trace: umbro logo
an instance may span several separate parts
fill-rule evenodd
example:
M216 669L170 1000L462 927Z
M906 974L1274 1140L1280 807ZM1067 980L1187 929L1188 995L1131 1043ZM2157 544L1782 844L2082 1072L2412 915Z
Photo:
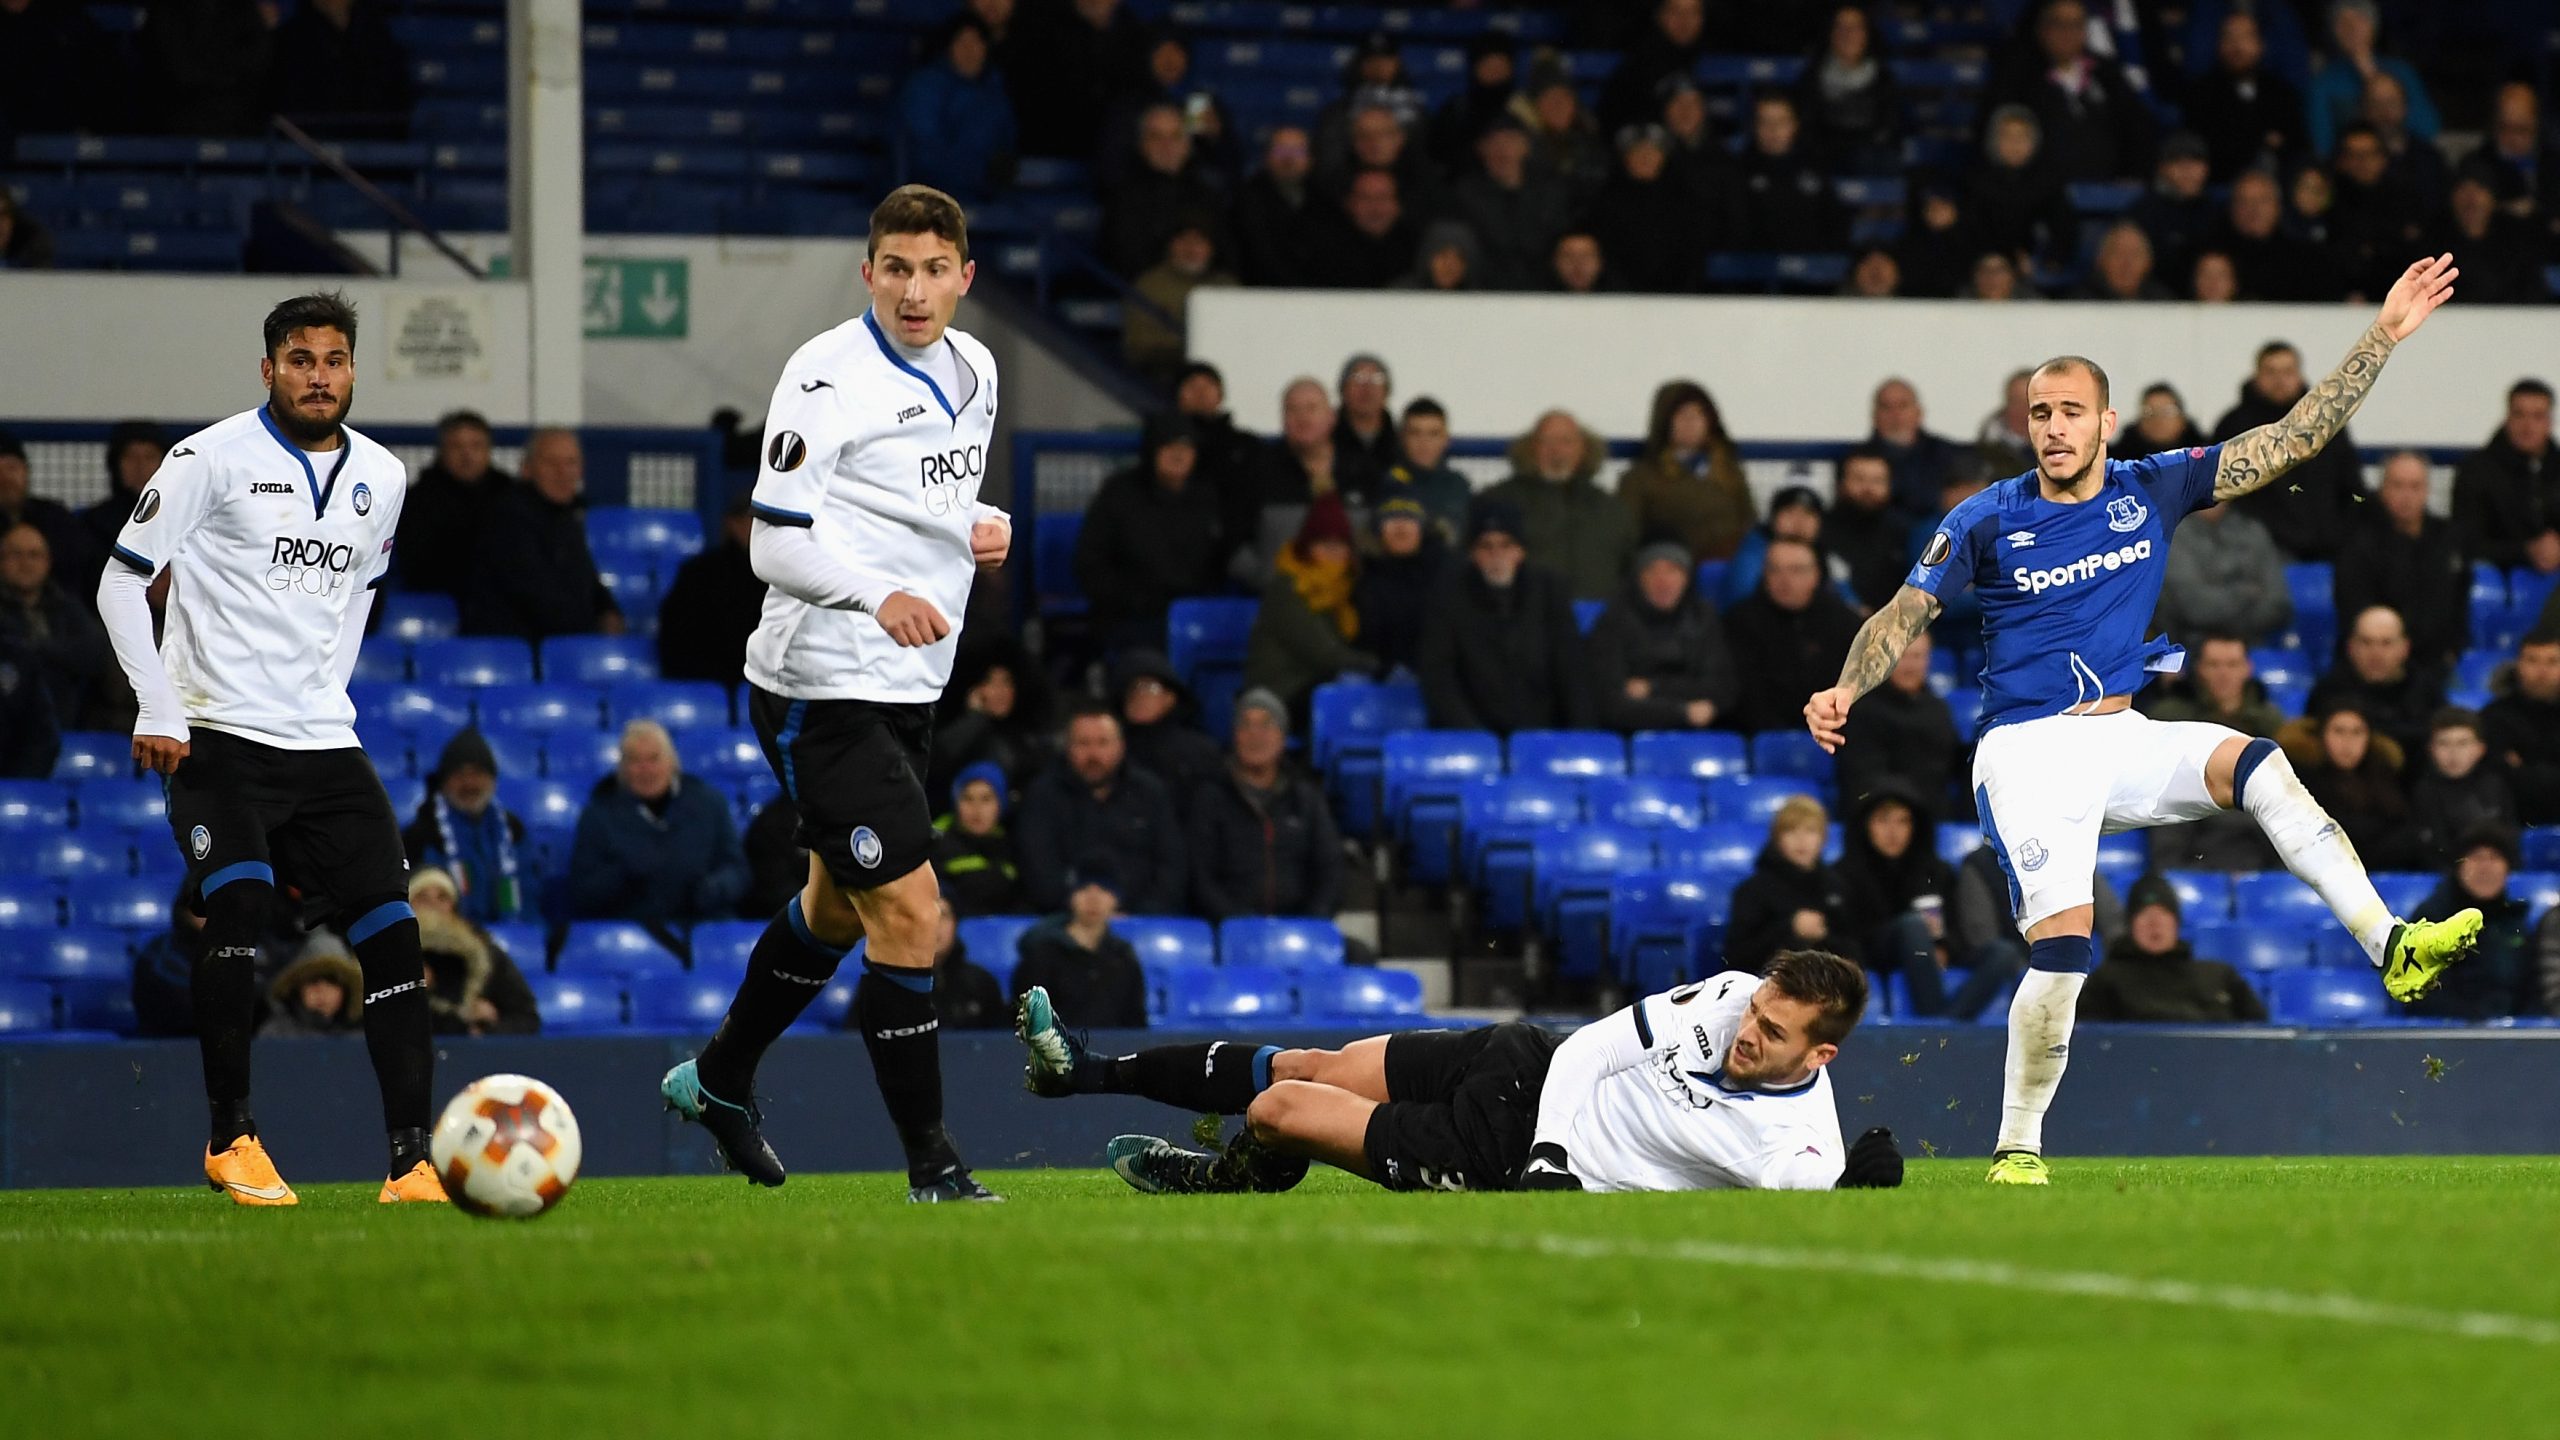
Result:
M820 389L833 388L831 382L819 379L803 383L800 387L802 393L812 393Z
M901 424L926 413L926 407L919 404L909 406L902 409L897 413L894 423Z
M2036 539L2034 532L2022 530L2007 535L2002 538L2014 549L2032 548Z

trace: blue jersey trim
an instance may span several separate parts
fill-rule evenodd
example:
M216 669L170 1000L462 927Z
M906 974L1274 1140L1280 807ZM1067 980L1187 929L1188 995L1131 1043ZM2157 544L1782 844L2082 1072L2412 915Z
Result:
M808 704L807 700L793 700L787 708L784 720L776 735L776 749L781 758L782 780L787 796L797 805L796 770L792 747L804 726Z
M866 309L863 318L882 355L896 368L925 385L946 414L946 418L956 420L957 410L939 386L931 377L899 355L877 323L876 316L872 310ZM950 345L947 335L942 343ZM954 346L955 359L958 354Z
M341 428L339 456L325 484L319 480L307 452L290 441L275 422L269 406L261 405L257 412L264 427L277 443L297 460L305 474L307 487L314 504L315 520L323 517L338 478L352 456L353 450L352 442Z
M414 912L407 901L390 901L376 907L355 922L347 931L347 941L350 946L359 946L400 921L414 919Z
M888 966L876 961L866 959L862 962L865 972L886 982L919 994L931 994L935 985L935 972L929 969L922 970Z
M759 501L751 503L751 510L755 518L762 520L769 524L807 528L813 526L814 521L811 515L774 506Z
M2009 857L1998 833L1986 785L1977 785L1974 790L1981 830L1986 844L1991 848L2008 887L2012 917L2016 915L2023 905L2023 892Z
M1644 1001L1640 999L1629 1007L1640 1043L1646 1049L1653 1048L1654 1038L1649 1022L1644 1012Z
M274 878L271 866L265 862L253 861L242 861L218 869L205 876L199 884L199 898L209 898L212 894L228 885L238 881L253 880L273 886Z
M156 574L156 564L119 543L113 546L113 556L138 571L147 578Z

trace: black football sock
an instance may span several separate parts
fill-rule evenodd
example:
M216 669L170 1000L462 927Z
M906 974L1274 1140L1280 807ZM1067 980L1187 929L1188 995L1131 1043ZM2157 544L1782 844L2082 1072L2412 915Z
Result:
M1133 1094L1192 1112L1241 1115L1259 1092L1270 1084L1270 1060L1282 1047L1219 1041L1155 1047L1078 1070L1093 1069L1095 1092Z
M758 1064L768 1048L822 992L839 967L844 951L821 942L806 926L799 898L795 896L769 923L751 951L746 974L718 1030L697 1057L697 1073L704 1088L714 1097L740 1106L749 1103Z
M389 1131L389 1157L387 1177L397 1178L408 1173L420 1163L432 1164L427 1130L420 1128L399 1128Z
M386 1129L394 1135L407 1130L423 1131L430 1123L434 1057L431 1014L423 967L419 928L408 902L394 899L363 909L346 933L360 965L366 992L361 1017L369 1054L381 1094Z
M931 971L888 967L866 960L851 1009L872 1061L879 1089L907 1156L911 1184L924 1184L960 1162L944 1127L938 1028Z
M258 930L272 903L274 894L267 865L246 861L206 877L221 882L202 900L206 916L203 952L191 974L191 1001L199 1040L205 1089L210 1106L209 1146L215 1151L226 1149L236 1137L257 1134L250 1112L251 1047L258 1011L255 975Z

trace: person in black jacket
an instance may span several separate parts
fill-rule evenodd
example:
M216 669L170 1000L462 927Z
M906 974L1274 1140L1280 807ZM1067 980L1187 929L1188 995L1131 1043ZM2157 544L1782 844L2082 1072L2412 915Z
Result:
M2410 786L2410 820L2412 859L2435 867L2458 860L2457 843L2484 825L2515 829L2520 821L2517 803L2503 766L2484 764L2489 753L2480 716L2472 710L2449 706L2436 713L2424 762Z
M402 589L464 596L475 568L475 555L487 539L490 516L498 499L520 487L516 477L492 465L492 434L487 420L475 411L455 410L438 419L436 460L419 475L404 499L394 560Z
M1809 695L1830 687L1836 680L1859 625L1858 618L1834 589L1823 584L1818 552L1807 542L1780 538L1768 545L1760 588L1725 614L1725 629L1739 674L1749 677L1731 722L1734 727L1751 733L1800 727L1802 702L1791 698L1799 691Z
M2158 876L2147 876L2133 886L2127 898L2128 931L2106 947L2103 963L2092 973L2078 1001L2077 1016L2081 1021L2184 1023L2264 1022L2268 1017L2263 1001L2240 973L2227 963L2197 957L2181 934L2181 915L2175 889Z
M1625 732L1703 728L1715 724L1735 703L1739 683L1720 620L1694 586L1695 563L1687 550L1676 542L1660 541L1638 550L1633 581L1604 610L1587 637L1596 710L1605 726Z
M1944 971L1960 960L1950 946L1950 913L1957 891L1955 871L1936 853L1934 820L1916 793L1889 782L1857 802L1850 811L1842 857L1834 867L1847 892L1851 932L1863 945L1866 962L1880 977L1903 973L1915 1014L1971 1019L2016 976L2017 968L1990 956L1952 996L1946 989Z
M1421 642L1420 673L1428 718L1433 728L1490 730L1505 735L1524 728L1587 728L1595 718L1579 660L1581 640L1562 581L1531 562L1521 540L1519 512L1501 502L1479 501L1470 511L1467 563L1453 567L1425 621Z
M1428 522L1427 510L1419 500L1401 496L1383 501L1374 517L1378 551L1363 561L1354 591L1363 645L1377 657L1381 672L1418 669L1426 620L1448 569L1448 551Z
M1147 977L1130 942L1110 927L1120 911L1112 868L1106 864L1075 877L1065 913L1052 916L1022 934L1010 988L1016 1002L1035 985L1045 989L1060 1012L1100 1028L1144 1028L1147 1024Z
M2350 434L2343 428L2320 452L2292 469L2285 485L2269 485L2234 502L2237 510L2264 525L2291 560L2326 561L2336 556L2365 501L2357 450ZM2219 419L2213 432L2217 443L2251 429L2281 421L2307 391L2297 349L2278 340L2260 348L2252 378L2241 387L2239 402Z
M1924 630L1905 649L1884 683L1862 699L1851 719L1835 761L1835 778L1842 801L1853 806L1862 798L1898 785L1919 799L1923 807L1951 818L1969 818L1973 812L1965 745L1957 733L1951 709L1928 685L1932 640Z
M1187 889L1188 870L1183 837L1172 799L1160 780L1128 764L1119 720L1106 709L1089 705L1070 719L1065 736L1065 763L1047 769L1025 794L1017 850L1027 896L1034 910L1053 912L1066 908L1073 876L1111 872L1114 890L1133 914L1179 914Z
M1236 916L1302 916L1331 919L1339 912L1344 863L1339 835L1320 787L1284 764L1289 721L1284 703L1268 690L1250 690L1240 697L1235 713L1232 756L1222 775L1202 782L1190 799L1189 818L1194 913L1218 922Z
M2342 699L2314 711L2318 718L2309 764L2295 763L2304 787L2343 831L2366 864L2378 870L2392 870L2413 859L2408 803L2400 772L2406 752L2351 699Z
M467 635L516 635L532 641L559 635L623 633L624 619L603 582L587 543L580 497L583 487L583 460L576 434L566 430L536 431L525 447L528 483L505 492L492 505L464 585L460 628Z
M994 763L1018 794L1024 793L1054 754L1054 737L1048 729L1049 687L1044 670L1019 639L999 631L984 640L973 630L955 661L952 679L938 708L927 780L928 793L946 793L964 767L981 762Z
M2308 697L2307 714L2324 715L2338 704L2353 704L2377 733L2391 737L2403 757L2413 757L2426 748L2433 716L2445 699L2445 674L2440 664L2416 659L2410 631L2395 612L2378 605L2359 612L2340 612L2349 621L2341 638L2342 659L2321 676Z
M2543 1014L2540 966L2536 959L2527 901L2509 895L2508 884L2519 857L2516 833L2499 825L2477 827L2458 843L2459 857L2449 866L2441 884L2417 910L2415 919L2444 919L2466 908L2479 908L2484 922L2474 955L2448 972L2438 988L2406 1007L2410 1014L2473 1021Z
M2560 823L2560 626L2546 622L2524 638L2517 652L2510 689L2483 709L2482 720L2492 759L2504 767L2525 824L2537 826Z
M973 960L959 935L953 905L945 898L938 906L934 996L936 1019L944 1029L1010 1029L1013 1023L1012 1005L993 973ZM850 1029L858 1023L849 1011L844 1024Z
M1076 546L1075 569L1096 632L1113 652L1134 646L1161 649L1165 639L1165 617L1173 600L1220 593L1222 564L1229 542L1219 494L1208 485L1195 483L1198 454L1193 423L1180 414L1160 414L1148 420L1140 462L1108 478L1089 505Z
M93 609L99 578L114 546L145 488L162 463L171 443L162 429L152 422L127 420L111 426L104 450L108 485L105 497L76 513L88 537L87 568L77 576L65 575L65 587Z
M730 498L719 541L680 565L660 604L657 650L661 675L667 679L709 680L732 687L742 684L744 649L760 621L768 586L753 571L748 548L752 531L751 490L742 488Z
M1850 589L1870 612L1889 602L1907 574L1914 521L1891 506L1891 463L1881 451L1866 447L1851 449L1840 462L1836 497L1824 517L1821 532L1823 546L1847 566Z
M2510 387L2506 417L2500 430L2458 465L2454 484L2453 515L2468 559L2506 569L2528 568L2545 573L2560 569L2560 444L2553 441L2553 389L2540 379L2524 379Z
M2470 635L2470 570L2451 522L2428 514L2429 470L2425 456L2404 449L2384 462L2378 505L2363 507L2366 512L2351 528L2336 561L2333 584L2337 614L2353 618L2378 605L2398 613L2407 627L2413 661L2430 668L2449 665L2468 647Z
M432 866L414 870L407 890L418 924L434 1033L531 1035L541 1030L537 1001L517 961L483 929L459 911L457 886L452 876ZM524 957L539 964L543 956Z
M1724 948L1726 968L1759 971L1780 950L1815 947L1861 962L1865 953L1851 912L1847 887L1838 871L1822 861L1829 819L1821 804L1807 795L1788 799L1772 820L1769 839L1751 873L1733 891Z
M963 769L952 784L952 811L935 821L936 838L932 858L944 899L956 913L970 917L1019 913L1026 907L1013 841L1003 825L1006 791L1004 773L991 763L981 762Z
M1161 781L1180 813L1197 785L1223 772L1225 760L1217 741L1198 727L1196 705L1162 651L1140 648L1124 651L1112 664L1111 675L1128 762Z
M1751 144L1737 160L1733 204L1724 224L1732 248L1746 251L1804 253L1840 250L1848 239L1847 217L1834 195L1829 178L1815 165L1811 144L1802 139L1795 102L1782 91L1763 91L1754 100Z

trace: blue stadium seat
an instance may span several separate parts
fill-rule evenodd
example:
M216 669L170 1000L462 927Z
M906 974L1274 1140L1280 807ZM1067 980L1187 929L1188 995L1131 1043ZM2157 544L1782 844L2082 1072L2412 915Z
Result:
M381 602L379 633L412 645L425 640L451 638L458 634L458 608L452 596L431 592L395 592L386 595Z
M836 975L821 991L819 996L789 1028L794 1033L811 1033L845 1028L860 970L859 964L841 965Z
M489 747L496 762L502 782L539 776L546 773L542 738L536 733L491 725L479 727L479 733ZM434 755L448 737L441 737L434 741L432 748L422 739L420 748L427 750L430 765Z
M1460 818L1458 835L1460 867L1471 883L1486 883L1481 868L1491 847L1505 847L1525 853L1525 836L1539 828L1579 821L1584 813L1582 788L1569 779L1538 775L1485 776L1459 793Z
M552 637L544 641L541 650L543 677L553 683L608 685L658 678L653 643L638 636L577 635Z
M573 830L586 802L592 782L562 779L520 778L510 776L501 783L499 797L502 804L521 819L530 830Z
M2284 568L2285 579L2297 621L2307 616L2326 616L2334 622L2335 606L2332 566L2324 562L2288 563Z
M159 778L131 780L93 780L78 787L73 795L82 829L109 829L130 832L144 830L156 831L166 842L166 792Z
M1075 573L1074 560L1083 521L1082 511L1050 511L1037 514L1033 521L1031 553L1034 583L1040 612L1049 615L1074 615L1083 613L1087 605Z
M1653 834L1628 826L1590 824L1545 830L1533 843L1533 914L1544 930L1558 939L1560 973L1583 977L1597 972L1613 882L1618 876L1655 867Z
M1168 1023L1176 1026L1249 1028L1296 1020L1296 988L1291 974L1269 968L1245 966L1172 971L1166 978Z
M2231 881L2235 916L2243 922L2274 926L2279 925L2309 929L2334 923L2325 901L2306 884L2286 871L2270 871L2235 875Z
M2370 878L2378 894L2396 915L2405 917L2415 912L2439 884L2439 877L2431 873L2417 872L2382 872L2370 874Z
M120 933L98 928L50 928L0 932L0 975L27 980L112 980L129 985L131 978L131 956Z
M1744 823L1715 821L1686 831L1669 832L1657 838L1663 867L1684 872L1707 872L1735 879L1750 872L1768 839L1766 827Z
M0 846L0 868L67 881L129 876L132 872L130 853L119 831L64 831L33 837L21 837L23 843Z
M2510 877L2509 894L2526 901L2531 915L2541 916L2560 904L2560 872L2527 870L2516 872Z
M1408 731L1389 735L1382 746L1382 805L1389 832L1406 843L1411 876L1423 884L1446 884L1457 856L1455 843L1462 795L1486 777L1503 774L1500 742L1490 733L1466 731Z
M1970 744L1978 737L1983 700L1979 688L1972 685L1957 685L1945 697L1956 733L1960 741Z
M1296 977L1301 1021L1310 1024L1361 1024L1422 1016L1424 984L1419 976L1409 971L1364 966L1300 972Z
M2319 657L2308 656L2302 652L2270 648L2258 648L2250 652L2253 674L2263 684L2270 687L2316 683L2322 667Z
M169 926L173 889L155 879L137 878L86 882L72 888L70 899L71 920L73 924L124 930L159 930Z
M623 999L620 977L608 975L557 975L534 972L526 976L545 1035L559 1035L616 1031L624 1028Z
M512 683L530 683L535 677L532 648L526 641L512 637L465 637L421 642L412 649L412 662L418 681L429 684L480 687Z
M1207 920L1169 916L1127 916L1114 921L1114 929L1133 946L1141 962L1151 971L1191 967L1208 967L1216 965L1217 953L1215 934Z
M562 730L595 730L602 724L602 707L598 693L592 687L551 683L518 683L489 686L476 696L476 710L480 723L493 729L504 728L533 734Z
M2171 869L2160 873L2178 895L2182 915L2187 921L2197 923L2234 915L2231 875L2220 871Z
M63 904L60 884L40 877L0 874L0 930L55 927L63 924Z
M1699 787L1693 780L1649 775L1603 777L1585 784L1585 804L1592 819L1649 828L1693 829L1705 822L1706 809Z
M71 824L71 788L51 780L0 780L0 835L13 837L7 843L17 843L25 834L65 829Z
M2218 960L2250 973L2307 967L2315 955L2308 936L2297 928L2269 926L2245 921L2215 920L2182 927L2182 935L2198 959Z
M553 967L560 975L607 975L636 976L681 973L684 967L681 958L654 939L644 927L628 921L581 921L571 924Z
M692 510L603 506L589 507L585 519L589 547L597 554L600 565L605 552L663 557L672 565L703 550L705 536L699 515Z
M54 781L67 782L130 778L135 773L130 736L113 732L72 731L63 733L51 777Z
M2536 826L2524 831L2522 837L2522 858L2525 869L2560 871L2560 826Z
M2511 658L2501 651L2475 649L2466 652L2458 658L2451 678L2453 689L2487 691L2498 668Z
M1421 690L1414 684L1378 684L1357 680L1341 680L1319 685L1313 693L1311 712L1310 760L1321 770L1330 772L1338 760L1349 754L1376 754L1386 735L1397 730L1420 730L1427 724Z
M711 681L680 681L652 680L615 685L605 693L605 709L609 725L617 728L631 719L650 718L674 731L728 727L732 722L731 700L727 688Z
M1331 919L1292 917L1234 917L1221 923L1218 936L1220 966L1256 966L1292 971L1342 966L1345 962L1345 944L1341 932Z
M698 923L690 934L691 968L696 975L716 976L731 984L745 973L753 949L770 922L753 920L723 920Z
M50 987L37 983L8 981L0 983L0 1035L21 1036L51 1032L54 1027L54 997Z
M545 971L548 967L546 938L544 928L538 921L515 921L490 924L484 927L487 934L527 976Z
M472 722L474 690L458 686L396 682L359 682L349 685L350 698L356 708L360 725L382 724L404 733L448 734Z
M2510 598L2509 615L2515 619L2517 629L2529 629L2539 617L2555 591L2560 591L2560 573L2547 574L2520 567L2508 574Z
M1258 599L1214 597L1174 600L1167 617L1167 657L1178 676L1188 685L1202 668L1241 669L1248 639L1259 606Z
M1960 822L1942 822L1937 825L1936 847L1939 857L1949 865L1959 865L1975 849L1982 845L1983 841L1978 825Z
M1770 778L1742 775L1724 775L1708 780L1704 792L1710 818L1723 822L1752 824L1764 830L1787 800L1799 794L1819 799L1815 786L1796 778Z
M651 975L630 980L628 987L632 1027L682 1034L708 1035L718 1028L736 988L732 980L726 979L678 973Z
M1747 741L1740 735L1716 731L1678 731L1670 732L1640 732L1632 738L1632 771L1636 774L1704 780L1720 776L1746 774L1749 769Z
M1573 602L1573 611L1577 629L1587 635L1606 608L1608 602L1604 600L1582 599Z
M351 679L356 682L371 684L388 684L406 682L412 673L412 647L403 642L388 638L373 638L362 644Z
M1755 776L1770 778L1794 778L1827 789L1833 779L1833 758L1802 728L1764 732L1753 736L1750 743L1752 770Z
M960 920L957 926L958 937L970 960L996 977L1000 989L1011 995L1010 979L1019 958L1018 945L1021 935L1039 922L1037 917L1020 915L972 917Z
M1730 891L1691 874L1668 869L1617 876L1611 890L1608 944L1612 973L1637 994L1651 994L1698 975L1702 950L1720 932L1729 913Z
M120 972L112 975L51 981L56 996L64 1029L118 1035L131 1034L137 1027L130 972Z
M1627 766L1625 743L1620 736L1606 731L1556 730L1525 730L1514 733L1508 741L1509 771L1515 775L1545 775L1585 779L1626 774Z
M685 772L703 775L724 786L739 776L763 773L770 768L754 730L724 726L707 730L688 732L678 736L678 749Z
M619 753L619 734L611 729L590 732L560 731L546 737L544 744L545 765L543 774L584 787L617 768Z
M2317 968L2277 970L2264 975L2265 994L2271 1022L2279 1024L2309 1026L2353 1025L2382 1019L2390 1012L2376 972L2367 967L2356 970Z

